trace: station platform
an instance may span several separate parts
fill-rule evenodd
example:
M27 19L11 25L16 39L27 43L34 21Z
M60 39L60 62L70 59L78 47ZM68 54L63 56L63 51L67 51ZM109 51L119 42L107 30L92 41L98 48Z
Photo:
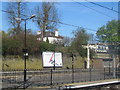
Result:
M33 90L31 89L40 90L65 90L69 89L67 90L72 89L77 89L84 88L93 87L106 85L115 84L119 84L120 82L120 80L118 79L110 79L106 80L101 80L97 81L83 82L78 83L64 84L52 86L36 87L30 87L25 90Z

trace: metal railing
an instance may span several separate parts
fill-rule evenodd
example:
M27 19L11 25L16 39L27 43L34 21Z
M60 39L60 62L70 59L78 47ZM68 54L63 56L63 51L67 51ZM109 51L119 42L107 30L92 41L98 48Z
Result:
M112 68L110 73L109 71L109 68L97 69L93 69L89 68L91 69L54 69L56 70L50 69L34 70L27 70L27 75L26 79L27 79L25 83L24 80L24 72L22 71L10 70L12 71L3 71L2 74L2 82L3 88L24 88L25 85L25 88L30 87L34 87L45 86L58 85L70 83L87 82L92 81L101 80L117 78L117 70L116 73L116 77L113 77L113 72Z

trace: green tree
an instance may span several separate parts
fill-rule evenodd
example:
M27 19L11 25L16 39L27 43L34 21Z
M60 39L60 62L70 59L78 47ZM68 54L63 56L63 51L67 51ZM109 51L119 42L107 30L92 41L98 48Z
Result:
M113 21L109 21L106 25L104 25L98 29L97 34L96 32L97 37L99 40L100 41L107 43L108 43L109 51L110 56L117 55L118 53L118 47L119 49L118 44L119 39L118 30L118 21L114 20L111 20Z
M118 24L118 37L119 43L118 48L119 46L118 53L118 57L120 61L120 19L119 17ZM120 69L120 64L119 67ZM119 2L119 4L120 4L120 3ZM120 76L120 75L119 74L119 76Z
M91 49L90 50L90 59L94 59L93 58L95 55L95 51Z
M7 38L7 34L3 31L2 32L2 55L5 56L6 56L8 48L7 46L8 44Z
M77 51L80 55L80 56L84 58L85 56L86 58L87 53L87 49L83 46L87 46L88 41L89 37L89 36L86 32L84 28L77 28L77 30L73 32L74 36L74 37L71 44L70 49L72 50L69 50L73 53Z
M16 35L12 35L12 37L9 33L5 33L3 30L2 32L2 36L3 34L2 41L2 54L5 58L6 55L16 55L23 56L23 54L22 50L23 50L25 46L24 45L24 31ZM35 56L37 55L41 55L43 51L54 51L54 45L52 44L50 44L46 42L38 41L36 35L35 35L31 33L27 32L27 39L26 44L27 42L27 47L29 55Z
M46 42L49 43L49 41L48 36Z
M106 25L104 25L98 29L97 33L96 34L99 41L104 42L114 42L118 41L118 21L114 20L111 20L113 21L109 21Z

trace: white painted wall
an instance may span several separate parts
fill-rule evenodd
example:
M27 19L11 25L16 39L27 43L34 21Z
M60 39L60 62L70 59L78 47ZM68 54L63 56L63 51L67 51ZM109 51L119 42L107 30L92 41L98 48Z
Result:
M56 42L60 42L64 41L60 38L52 37L48 37L49 42L50 43L52 44ZM47 37L44 37L43 40L44 41L46 42L47 38Z
M53 44L56 40L57 41L58 40L54 37L48 37L49 43Z

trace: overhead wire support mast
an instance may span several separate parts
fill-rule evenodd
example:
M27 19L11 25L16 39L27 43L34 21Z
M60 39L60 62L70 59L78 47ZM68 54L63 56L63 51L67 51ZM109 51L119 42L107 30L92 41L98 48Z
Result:
M84 0L86 1L93 4L101 7L115 12L118 13L120 13L120 12L117 11L109 8L105 6L92 2L88 0Z
M71 1L75 1L73 2L77 3L85 7L95 11L98 13L99 13L108 17L115 19L115 18L106 14L95 9L85 5L81 3L74 0Z

